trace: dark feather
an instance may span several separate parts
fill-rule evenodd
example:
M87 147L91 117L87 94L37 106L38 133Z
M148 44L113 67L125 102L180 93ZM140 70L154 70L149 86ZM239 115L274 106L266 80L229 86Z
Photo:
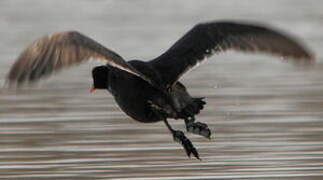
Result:
M157 86L152 80L138 71L129 64L120 56L114 52L88 37L75 31L54 33L44 37L34 42L23 51L13 65L7 77L9 86L18 86L24 83L32 82L63 68L82 63L91 59L100 60L105 63L133 74L147 81L153 85Z
M169 86L171 86L186 72L208 57L216 53L230 49L247 52L262 52L280 56L286 59L290 58L297 62L311 63L313 60L312 54L303 46L290 36L272 29L261 26L245 24L241 24L230 22L211 22L197 25L188 32L163 54L150 62L160 73L164 82Z

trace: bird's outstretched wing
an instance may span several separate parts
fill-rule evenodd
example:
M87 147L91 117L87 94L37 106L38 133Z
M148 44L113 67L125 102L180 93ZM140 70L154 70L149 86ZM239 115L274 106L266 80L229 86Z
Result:
M99 60L105 63L133 74L145 80L154 85L154 82L143 74L138 71L123 59L121 56L88 37L76 31L70 31L66 32L61 32L48 35L35 41L22 52L13 65L7 76L7 85L16 87L24 83L32 82L63 68L82 63L91 59Z
M241 23L227 22L210 22L196 25L163 54L150 62L160 73L165 84L169 87L173 85L185 72L197 65L208 57L216 53L230 49L248 52L262 52L280 56L286 59L292 59L296 62L303 62L308 63L313 62L314 59L311 53L302 45L292 37L288 35L272 29L262 26Z

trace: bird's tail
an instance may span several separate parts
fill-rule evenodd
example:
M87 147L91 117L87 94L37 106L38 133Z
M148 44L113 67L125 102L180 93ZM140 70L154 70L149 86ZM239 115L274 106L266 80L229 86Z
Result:
M183 109L181 113L180 114L181 118L184 118L193 117L198 114L200 113L200 111L205 107L203 106L207 103L203 100L204 98L205 97L201 97L197 98L193 98L193 101L190 103L184 108Z

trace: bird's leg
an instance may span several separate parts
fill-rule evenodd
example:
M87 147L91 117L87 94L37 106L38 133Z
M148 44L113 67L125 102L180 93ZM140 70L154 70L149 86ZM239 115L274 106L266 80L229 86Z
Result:
M195 122L195 118L193 117L188 117L190 118L185 118L185 122L186 128L187 131L193 133L193 134L197 134L207 138L210 139L211 133L210 129L208 128L207 124L199 122Z
M195 155L193 156L200 160L199 155L196 149L191 142L184 134L182 131L176 130L173 129L168 122L167 119L164 119L165 124L172 134L174 139L174 141L181 143L186 152L186 153L190 158L191 154Z

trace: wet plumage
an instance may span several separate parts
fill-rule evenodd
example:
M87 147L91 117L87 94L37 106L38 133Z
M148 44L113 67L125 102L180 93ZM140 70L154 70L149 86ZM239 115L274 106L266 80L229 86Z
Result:
M54 33L37 40L25 49L14 63L7 76L7 82L10 87L19 87L24 84L36 81L45 76L69 66L76 65L91 59L99 60L105 64L94 68L92 72L94 89L107 89L114 97L118 104L125 113L134 119L141 122L153 122L164 121L176 141L182 144L188 156L192 154L199 159L198 152L182 131L174 130L168 123L167 118L184 119L187 131L210 138L211 132L205 123L195 122L195 117L203 108L205 101L200 97L192 97L188 92L185 86L178 80L188 71L213 54L228 50L235 50L247 52L258 52L270 54L293 60L293 62L312 63L314 59L312 53L292 36L264 26L243 23L227 22L209 22L196 25L164 53L156 58L147 62L136 60L126 61L118 54L79 32L74 31Z

